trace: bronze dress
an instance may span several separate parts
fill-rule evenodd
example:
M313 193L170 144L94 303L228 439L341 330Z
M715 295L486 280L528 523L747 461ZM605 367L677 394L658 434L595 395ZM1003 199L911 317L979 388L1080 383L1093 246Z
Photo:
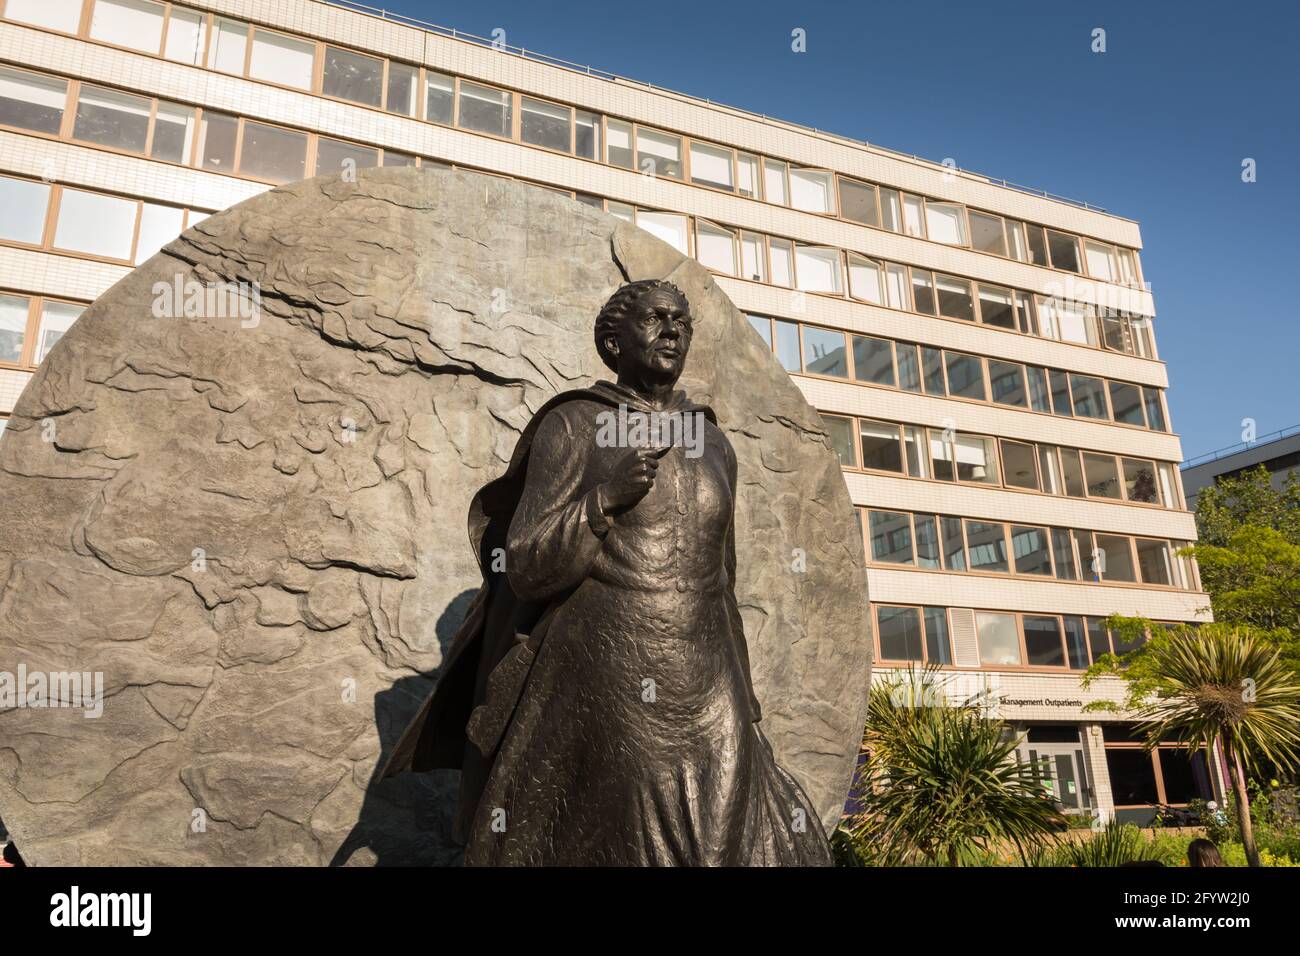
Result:
M759 727L742 624L734 595L733 512L736 475L735 453L706 408L690 405L679 391L668 411L699 411L704 424L703 454L692 459L680 445L662 457L653 487L634 508L614 518L603 538L592 526L594 488L610 479L626 447L597 447L597 416L616 402L649 411L637 395L616 385L604 383L544 409L528 439L522 485L505 540L506 576L517 606L536 608L532 615L513 612L511 651L485 649L479 662L461 801L475 801L462 818L469 865L829 865L830 850L814 809L796 782L778 764ZM478 626L493 631L490 609Z

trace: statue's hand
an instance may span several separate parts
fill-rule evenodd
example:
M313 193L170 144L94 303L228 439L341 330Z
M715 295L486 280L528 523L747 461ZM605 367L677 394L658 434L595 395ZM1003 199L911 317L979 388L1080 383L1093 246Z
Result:
M634 507L652 488L659 460L673 447L669 445L655 448L638 448L630 451L620 459L615 468L614 477L598 487L598 499L602 512L608 515L617 515Z

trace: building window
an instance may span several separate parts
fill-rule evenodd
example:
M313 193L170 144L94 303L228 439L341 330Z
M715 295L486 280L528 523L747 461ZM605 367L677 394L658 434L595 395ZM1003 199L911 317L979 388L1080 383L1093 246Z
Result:
M520 110L520 135L523 142L567 153L571 151L572 129L571 109L527 97L521 97Z
M1107 282L1115 282L1118 277L1118 270L1115 263L1114 251L1112 247L1089 240L1084 240L1085 259L1089 276Z
M795 323L778 319L774 321L775 331L775 349L778 360L784 369L788 372L799 372L802 368L799 341L799 326ZM853 444L850 436L849 444Z
M854 376L857 380L892 387L896 385L893 344L890 340L865 336L853 335L853 346Z
M849 419L836 416L821 416L823 422L826 427L831 445L839 457L842 466L855 467L857 463L854 451L853 428L853 422ZM778 344L780 330L778 328Z
M791 167L789 171L790 193L790 204L792 208L817 213L833 213L832 174L826 170L803 169Z
M960 205L934 202L926 202L926 222L928 234L931 240L951 245L966 245L963 209Z
M1112 408L1115 421L1145 427L1146 423L1142 404L1141 391L1138 386L1120 382L1110 381L1109 388Z
M986 397L982 361L977 357L955 352L944 352L949 396L968 398L984 401Z
M1131 539L1123 536L1099 534L1095 534L1096 548L1100 553L1100 572L1104 580L1131 583L1137 583L1136 570L1133 563Z
M844 218L859 223L871 226L879 226L876 186L839 177L839 190L841 213Z
M737 268L736 255L736 238L733 231L696 219L696 245L698 261L710 269L728 275L736 275Z
M734 190L732 154L731 150L702 143L691 142L690 154L691 179L693 183L709 186L730 191Z
M1075 416L1104 420L1109 418L1106 402L1105 389L1101 380L1090 376L1070 374L1070 388L1073 399L1073 411Z
M84 310L81 306L46 300L42 309L37 342L37 353L34 358L35 364L41 363L53 348Z
M637 168L644 172L649 171L655 175L675 179L682 179L681 144L681 137L639 127L636 134L637 154Z
M0 217L0 239L39 246L43 240L51 189L48 184L0 176L0 205L4 210L4 215Z
M999 613L980 612L976 614L977 628L977 637L981 664L987 666L1019 666L1021 662L1020 646L1015 615Z
M938 294L939 315L973 322L975 318L975 310L970 281L942 275L936 275L936 286Z
M249 72L250 77L309 91L312 85L315 48L315 44L262 29L254 29Z
M748 198L759 198L759 182L760 178L758 157L751 154L737 153L737 191L739 195Z
M1016 574L1043 576L1052 576L1053 572L1048 532L1045 528L1013 525L1009 528L1013 560Z
M981 571L999 573L1007 573L1009 569L1007 551L1005 526L1000 523L978 521L967 519L965 525L969 566L971 571Z
M64 188L61 193L54 245L60 249L126 261L130 260L138 205L135 201Z
M307 134L246 121L244 125L240 155L239 171L244 175L278 183L292 182L304 178L306 167Z
M1090 497L1118 500L1122 498L1115 458L1111 456L1084 452L1082 456L1087 493Z
M207 15L185 10L172 6L163 51L163 55L170 60L196 66L202 65L206 41Z
M606 136L608 157L607 162L612 165L631 170L633 166L633 156L631 142L631 125L620 120L606 119Z
M154 254L183 231L184 210L181 208L145 202L141 204L139 233L133 258L135 265L143 262Z
M453 125L454 107L454 81L452 77L436 73L426 73L426 112L425 117L428 121L448 125Z
M59 134L67 97L67 84L65 80L50 78L0 67L0 124L51 134Z
M580 157L594 160L598 160L600 156L600 120L598 116L578 109L575 113L575 154Z
M765 197L768 202L783 205L788 205L788 194L786 184L786 164L770 159L764 159L764 175Z
M76 34L79 30L83 0L7 0L4 6L4 15L7 20L53 29L65 33Z
M376 58L326 45L322 73L322 94L363 105L381 107L383 92L383 60Z
M1167 586L1173 586L1173 575L1168 542L1138 537L1135 541L1138 569L1143 583Z
M1064 667L1066 663L1059 618L1052 616L1025 615L1022 621L1027 663L1032 666Z
M852 297L876 305L883 305L885 301L884 292L884 273L880 263L849 253L848 257L849 269L849 292Z
M805 371L810 373L840 378L848 378L847 358L844 332L825 329L812 326L802 326Z
M373 148L322 137L318 137L315 170L315 175L354 173L356 169L377 167L379 163L379 151Z
M684 255L690 255L688 243L688 220L686 216L672 213L648 211L638 209L636 216L636 225L667 242Z
M238 135L238 118L205 110L202 115L198 151L198 163L201 168L220 172L235 173L235 153Z
M986 285L981 283L979 287L980 320L987 325L1013 330L1017 328L1017 323L1011 290Z
M406 64L390 61L388 65L388 74L385 97L385 109L391 113L413 117L417 116L418 106L418 82L419 68Z
M1058 269L1075 273L1080 273L1078 253L1078 242L1076 237L1051 230L1047 230L1047 241L1051 256L1052 266Z
M911 525L911 516L905 513L869 511L869 532L872 558L875 562L908 565L913 565L913 555Z
M900 450L898 426L892 424L859 420L859 432L862 454L862 465L864 469L885 471L900 474L904 473L903 460Z
M1007 487L1035 490L1040 490L1035 460L1034 445L1003 439L1000 443L1004 483Z
M840 253L835 249L798 245L795 249L797 288L804 291L841 294Z
M95 0L91 20L89 36L95 40L148 53L157 54L161 45L164 14L164 5L150 0Z
M767 282L766 259L763 237L754 233L742 232L740 240L742 260L742 278L763 282Z
M881 659L885 660L922 662L923 658L923 642L919 608L882 606L876 607Z
M244 74L249 29L248 24L218 17L216 21L209 58L209 66L219 71L240 75Z
M459 87L459 104L458 125L463 128L509 138L512 132L512 96L509 92L481 86L461 80Z
M72 137L80 140L132 152L143 153L147 144L151 102L148 98L83 85L78 99Z
M0 362L12 364L21 364L23 358L27 329L30 300L17 296L0 294Z
M971 236L971 247L976 250L1001 256L1007 256L1007 248L1002 218L972 210L968 211ZM1023 237L1020 243L1023 249Z
M988 361L991 398L994 403L1023 408L1027 407L1024 374L1024 367L1018 364L989 359Z
M175 163L188 163L191 156L196 122L194 108L160 101L156 109L150 154L152 158Z

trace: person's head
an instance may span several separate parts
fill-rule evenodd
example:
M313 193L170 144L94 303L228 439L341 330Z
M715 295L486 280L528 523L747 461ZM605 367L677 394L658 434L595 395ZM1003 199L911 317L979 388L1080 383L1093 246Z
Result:
M683 371L693 331L689 304L684 294L673 284L665 280L652 279L628 283L617 290L601 310L595 324L595 344L602 361L621 378L646 385L675 383Z
M1216 845L1210 839L1198 838L1190 841L1187 851L1189 867L1220 867L1224 865Z

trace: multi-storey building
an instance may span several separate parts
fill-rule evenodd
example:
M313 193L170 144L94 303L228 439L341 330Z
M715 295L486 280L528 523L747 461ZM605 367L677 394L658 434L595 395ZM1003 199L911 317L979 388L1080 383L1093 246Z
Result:
M1179 482L1180 445L1168 418L1136 223L1097 209L898 153L423 25L313 0L0 0L0 415L7 414L32 371L85 305L189 224L281 182L369 165L455 166L538 183L638 224L707 266L828 423L863 530L879 673L922 661L950 672L952 696L980 695L992 713L1026 730L1021 754L1041 764L1065 807L1140 818L1153 805L1208 795L1218 765L1172 747L1143 753L1122 715L1085 710L1091 699L1120 699L1114 679L1080 690L1078 673L1115 645L1100 619L1115 612L1168 621L1194 620L1208 604L1192 565L1174 552L1196 534Z
M1244 473L1262 467L1269 473L1272 487L1281 491L1291 474L1300 471L1300 426L1294 426L1249 442L1245 442L1199 456L1183 463L1181 475L1189 507L1194 510L1196 500L1201 490L1221 480L1238 477Z

